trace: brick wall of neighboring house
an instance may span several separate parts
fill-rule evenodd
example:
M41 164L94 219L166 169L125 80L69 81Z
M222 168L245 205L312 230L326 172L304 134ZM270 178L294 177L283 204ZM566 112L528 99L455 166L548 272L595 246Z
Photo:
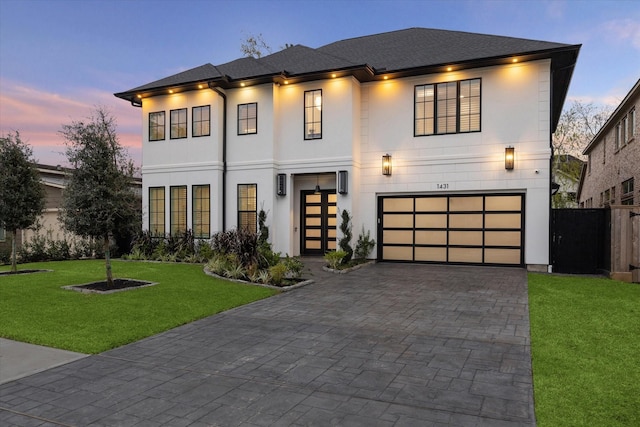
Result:
M588 155L588 163L583 172L582 183L579 194L579 205L583 208L597 208L611 205L628 204L640 205L640 79L583 153ZM624 193L623 189L628 189L633 182L633 192Z

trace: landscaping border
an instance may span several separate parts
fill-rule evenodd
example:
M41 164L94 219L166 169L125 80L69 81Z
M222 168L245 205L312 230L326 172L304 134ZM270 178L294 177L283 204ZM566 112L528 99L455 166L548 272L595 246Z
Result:
M279 286L267 284L251 282L243 280L230 278L218 275L205 267L203 270L205 274L223 280L231 281L232 282L263 287L264 287L285 292L290 291L314 283L312 279L305 280L290 286Z
M350 272L376 263L376 261L375 260L371 260L364 263L356 265L355 266L344 269L330 269L332 268L325 266L327 265L323 265L322 269L325 271L330 272L336 274L345 274Z

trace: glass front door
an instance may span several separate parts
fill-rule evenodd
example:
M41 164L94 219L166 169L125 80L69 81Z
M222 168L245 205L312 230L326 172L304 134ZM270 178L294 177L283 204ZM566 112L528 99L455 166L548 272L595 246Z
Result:
M301 192L302 208L301 207L302 216L301 220L302 228L302 253L305 255L323 255L328 251L336 249L337 196L335 190L324 190L317 194L310 190Z

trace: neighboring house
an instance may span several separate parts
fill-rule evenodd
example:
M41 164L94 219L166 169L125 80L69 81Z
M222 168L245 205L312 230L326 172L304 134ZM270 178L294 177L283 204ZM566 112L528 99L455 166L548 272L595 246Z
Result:
M258 211L265 210L274 250L291 255L321 254L336 247L339 212L346 208L353 216L354 243L362 227L376 234L377 248L371 255L379 260L524 266L547 271L549 251L551 135L557 125L580 47L575 45L451 31L415 28L338 41L316 49L297 45L258 59L245 57L218 66L206 64L115 95L141 108L143 119L143 227L159 235L192 229L197 238L209 238L213 233L241 226L256 231Z
M588 158L587 163L583 169L578 194L580 208L598 208L614 205L640 205L640 140L640 127L638 123L638 112L640 108L640 79L633 87L583 152Z
M577 195L582 167L585 162L571 155L562 155L554 155L552 168L553 178L553 182L556 186L557 190L554 195L553 200L553 208L578 208Z
M58 215L62 204L62 195L65 185L65 180L67 176L72 170L64 167L40 164L35 164L39 175L41 184L45 191L45 206L43 212L32 229L19 230L16 236L16 244L19 249L24 242L29 242L35 234L45 235L50 233L50 237L54 240L61 240L70 236L63 228L58 219ZM9 234L0 228L0 250L10 250ZM141 193L142 182L140 178L135 178L132 186L138 195Z

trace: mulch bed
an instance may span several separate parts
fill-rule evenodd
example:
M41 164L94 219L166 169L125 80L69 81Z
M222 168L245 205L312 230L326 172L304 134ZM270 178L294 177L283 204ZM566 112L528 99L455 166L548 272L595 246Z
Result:
M121 278L117 279L113 279L113 285L109 286L106 280L80 285L74 285L62 287L65 289L75 290L80 292L99 293L105 294L135 289L145 287L156 285L157 283L132 279Z
M0 272L0 276L5 275L9 275L26 274L44 272L51 272L52 270L29 269L28 269L26 270L19 270L15 272L9 271L4 271Z

